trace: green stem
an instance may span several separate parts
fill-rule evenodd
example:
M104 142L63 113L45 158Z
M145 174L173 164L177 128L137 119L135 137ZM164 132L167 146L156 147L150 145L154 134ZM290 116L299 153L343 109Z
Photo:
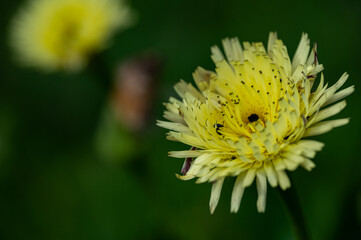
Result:
M280 195L282 198L285 204L292 221L293 227L296 235L296 239L301 240L310 240L310 237L307 230L306 223L305 223L301 207L296 191L294 187L292 187L287 190L283 191L282 189L278 188Z

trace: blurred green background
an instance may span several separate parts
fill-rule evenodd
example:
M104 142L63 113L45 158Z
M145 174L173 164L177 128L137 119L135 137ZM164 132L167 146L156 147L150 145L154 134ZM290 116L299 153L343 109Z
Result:
M186 149L183 145L165 140L166 130L155 127L155 121L162 118L163 107L162 103L175 94L172 87L181 77L192 82L191 74L198 65L213 70L213 64L210 58L210 46L220 44L222 38L237 36L242 40L267 42L269 31L277 31L279 36L287 45L290 56L294 53L302 32L308 32L312 42L318 41L319 61L325 66L324 72L326 81L333 85L345 70L351 75L345 86L356 85L356 92L347 98L348 106L337 117L351 117L351 123L316 139L326 143L326 148L315 157L316 168L310 173L300 168L292 174L292 183L297 189L309 229L313 239L361 239L361 218L360 99L358 83L360 77L361 1L235 1L193 0L173 1L159 0L147 1L135 0L130 4L138 13L138 24L114 37L112 46L103 53L104 59L111 69L120 61L148 49L158 52L164 59L164 68L157 91L151 123L136 147L136 156L127 155L111 162L105 160L96 152L95 141L103 115L108 92L95 76L88 71L72 75L66 74L44 74L32 69L21 68L14 63L7 41L10 19L25 1L2 1L0 6L0 239L179 239L183 240L222 239L293 239L292 227L285 209L276 189L268 188L266 214L257 213L255 184L246 191L238 214L229 214L230 198L234 179L226 179L219 204L214 215L210 215L208 206L211 184L196 184L192 181L182 182L175 177L184 162L180 159L172 159L167 156L167 151ZM116 144L123 146L128 141L123 135L123 141Z

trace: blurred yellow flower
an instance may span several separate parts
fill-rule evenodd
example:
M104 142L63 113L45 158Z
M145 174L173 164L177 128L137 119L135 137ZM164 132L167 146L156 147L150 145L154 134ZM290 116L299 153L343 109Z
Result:
M10 42L15 50L18 60L27 65L37 67L47 71L60 70L64 70L73 71L81 69L87 62L90 55L105 48L109 38L115 31L126 27L132 22L133 16L130 8L121 1L113 0L32 0L29 5L23 8L15 18L12 27Z
M171 130L168 134L167 139L181 142L192 147L190 150L169 152L170 156L178 158L186 158L180 179L186 180L198 177L196 183L213 182L210 201L210 210L212 214L217 206L225 177L232 176L236 177L231 200L231 212L238 212L244 189L252 184L255 179L258 192L257 208L259 212L265 212L266 202L267 182L273 187L279 186L285 191L291 184L285 170L294 171L299 165L310 171L315 165L311 160L323 147L323 143L303 138L325 133L336 127L347 124L350 119L324 120L340 112L346 105L345 101L333 104L355 91L353 86L337 92L349 76L345 73L331 88L325 83L322 73L317 87L312 87L318 74L324 69L317 59L316 45L311 51L308 35L304 33L292 61L288 55L286 47L275 33L270 33L267 51L261 43L244 42L242 48L237 38L222 40L226 59L218 47L212 47L212 58L216 66L215 72L198 68L193 75L197 88L183 81L176 84L175 89L182 101L173 98L167 103L164 117L171 122L158 121L158 125Z

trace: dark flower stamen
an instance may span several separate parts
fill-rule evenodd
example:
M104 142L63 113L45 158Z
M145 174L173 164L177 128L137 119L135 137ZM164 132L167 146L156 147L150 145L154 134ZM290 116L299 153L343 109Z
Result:
M259 118L260 117L256 114L251 114L248 118L249 122L252 122L250 123L257 121Z

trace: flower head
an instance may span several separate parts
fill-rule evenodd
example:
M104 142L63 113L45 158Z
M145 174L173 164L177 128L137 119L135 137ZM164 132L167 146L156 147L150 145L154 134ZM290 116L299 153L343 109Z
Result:
M48 71L61 69L64 70L77 70L83 67L86 63L90 55L105 48L109 38L116 30L126 27L131 23L132 17L131 10L120 1L113 0L34 0L15 17L12 29L10 41L17 55L18 60L26 65L38 67Z
M211 214L216 209L225 177L236 177L231 200L231 212L238 212L244 189L249 186L256 180L258 195L257 208L260 213L265 211L266 202L267 182L273 187L278 186L285 191L291 184L285 170L293 171L300 166L310 171L316 165L310 160L323 148L323 143L303 138L325 133L336 127L347 124L349 120L343 119L324 121L342 110L346 105L345 101L333 104L354 92L354 86L338 91L348 77L346 73L331 87L324 83L324 78L321 73L320 80L316 80L318 74L324 69L318 62L316 45L311 49L307 34L303 34L300 43L291 62L286 47L275 33L270 33L267 51L261 43L244 42L242 48L237 38L222 40L226 59L218 47L212 47L212 58L216 66L215 72L206 70L200 67L193 74L197 88L183 81L176 84L175 89L182 101L172 98L165 104L166 109L164 117L171 122L158 121L158 125L171 130L166 137L170 140L178 141L191 146L190 150L169 152L171 157L186 158L181 175L177 175L180 179L187 180L197 177L197 183L212 182L210 205Z

